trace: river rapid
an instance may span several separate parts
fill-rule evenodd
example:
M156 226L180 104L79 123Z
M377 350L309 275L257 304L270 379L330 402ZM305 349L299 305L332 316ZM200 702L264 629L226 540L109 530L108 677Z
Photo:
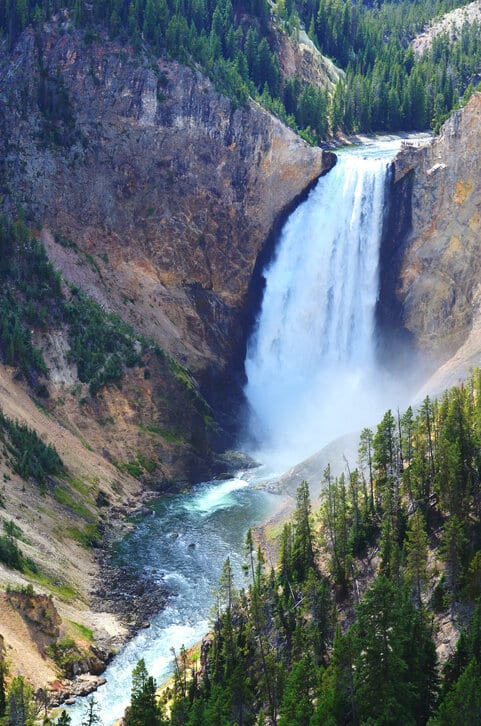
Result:
M117 558L118 564L135 562L138 571L148 573L150 578L164 582L170 594L164 608L151 622L151 627L141 631L121 650L104 673L107 683L94 694L102 724L109 726L121 717L130 700L131 672L139 659L143 657L150 673L160 685L171 674L173 660L172 647L178 653L181 646L190 647L201 639L209 629L213 594L226 558L230 557L239 587L243 584L241 565L243 561L243 548L247 530L266 519L279 505L280 497L256 486L252 472L230 480L208 482L197 486L189 492L163 497L152 505L152 515L147 517L119 544ZM85 712L85 699L79 699L78 703L68 709L73 726L80 726Z

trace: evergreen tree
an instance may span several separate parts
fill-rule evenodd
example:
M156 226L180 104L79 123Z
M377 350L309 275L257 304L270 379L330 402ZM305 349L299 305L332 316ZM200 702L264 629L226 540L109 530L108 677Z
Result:
M126 722L127 726L160 726L164 723L162 711L156 697L156 684L154 679L148 674L144 659L140 659L132 672L132 679L131 702L126 718Z
M280 713L278 722L279 726L305 726L309 721L314 711L312 700L312 692L314 681L314 666L309 656L305 656L294 665L287 679L280 709Z
M98 705L96 700L94 696L90 696L87 700L85 705L84 710L83 718L81 726L94 726L97 724L101 724L101 720L98 711Z
M66 710L63 710L61 714L55 722L55 726L69 726L71 723L71 719Z
M305 580L308 571L315 566L313 540L311 526L311 509L309 489L307 481L303 480L297 489L296 498L296 507L293 518L294 531L292 545L292 564L293 578L297 581L301 582Z
M7 718L8 726L33 726L36 718L37 712L33 697L33 689L28 683L23 676L15 676L11 681L7 696Z
M412 713L413 689L408 677L406 661L404 657L409 623L403 601L403 595L395 585L383 576L378 576L358 606L358 619L356 627L358 642L355 668L356 698L361 722L371 719L378 723L395 725L402 723L407 725L415 723Z
M320 726L352 723L359 724L354 681L354 667L355 643L354 632L351 628L344 636L338 628L335 635L331 660L327 668L322 675L320 688L315 712L311 719L310 726Z
M424 519L419 509L409 520L408 527L407 536L405 544L406 556L406 579L408 583L413 589L416 603L421 608L421 595L428 578L427 564L428 556L428 543Z
M450 590L454 593L458 591L461 579L464 549L466 542L463 525L455 514L445 522L442 544L442 549L446 566L446 579Z
M478 726L481 718L481 673L478 661L473 658L442 701L436 714L429 722L429 726Z

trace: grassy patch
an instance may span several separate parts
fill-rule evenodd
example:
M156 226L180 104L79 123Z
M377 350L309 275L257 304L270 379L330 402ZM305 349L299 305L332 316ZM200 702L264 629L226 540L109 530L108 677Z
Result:
M77 477L70 477L68 480L69 485L77 492L83 496L87 497L91 494L92 485L88 482L81 478Z
M48 576L41 572L27 572L29 578L54 594L60 599L66 602L70 602L74 600L78 597L78 592L75 587L66 581L58 582L51 580Z
M56 486L54 492L54 499L60 504L85 519L92 520L92 514L88 508L83 504L75 499L66 489Z
M150 459L141 454L138 454L134 460L125 462L118 461L114 462L117 469L122 472L127 472L133 477L138 479L147 473L148 474L153 474L157 467L157 461L154 459Z
M93 631L89 628L81 624L74 621L69 621L70 625L72 626L74 630L79 636L88 641L91 642L93 641Z
M279 522L281 523L276 523L270 524L265 527L265 534L268 541L273 542L277 541L280 537L285 523Z
M101 535L97 523L87 523L82 529L75 526L69 526L62 529L63 534L64 534L80 544L82 546L87 549L98 545L101 539Z
M165 440L175 444L180 444L185 443L186 439L185 435L178 431L171 428L167 428L163 426L156 424L148 424L146 425L139 425L139 429L148 433L156 435L161 437Z

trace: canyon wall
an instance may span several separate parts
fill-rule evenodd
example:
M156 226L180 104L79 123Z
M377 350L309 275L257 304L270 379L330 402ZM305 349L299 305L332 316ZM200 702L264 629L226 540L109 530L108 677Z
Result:
M89 269L79 269L78 255L55 242L55 234L45 236L48 251L67 279L80 284L108 309L116 311L138 331L153 338L168 352L206 379L218 379L238 355L243 336L241 323L248 285L258 254L277 218L322 173L335 163L332 154L310 146L253 101L245 108L235 108L199 72L166 60L142 60L129 49L104 37L89 41L60 21L39 32L25 31L11 55L3 54L0 92L5 112L1 120L4 206L22 206L36 226L69 238L95 262Z
M407 141L395 162L388 234L383 251L390 265L382 293L384 320L411 340L414 350L421 351L427 367L432 371L444 363L443 371L427 386L438 390L463 375L471 365L478 363L481 349L480 321L481 313L481 257L479 251L481 229L481 93L473 95L466 107L454 113L441 129L439 136L420 149Z

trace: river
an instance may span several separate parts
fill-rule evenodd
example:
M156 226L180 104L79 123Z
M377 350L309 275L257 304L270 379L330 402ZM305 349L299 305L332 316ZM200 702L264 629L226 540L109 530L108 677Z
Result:
M139 571L147 571L152 578L162 578L170 593L166 606L151 622L151 627L141 631L125 646L108 667L104 675L108 682L99 688L95 695L102 724L108 726L121 717L129 701L132 669L140 658L144 658L149 672L161 684L172 671L172 647L178 652L182 644L187 648L199 641L209 628L212 593L217 584L225 559L230 556L238 584L242 585L241 565L243 560L243 546L247 530L268 517L278 506L280 497L256 486L252 473L236 479L200 484L189 492L164 497L152 505L152 515L144 519L119 545L118 562L136 563ZM85 699L79 699L78 703L68 709L74 726L80 725L85 711Z

